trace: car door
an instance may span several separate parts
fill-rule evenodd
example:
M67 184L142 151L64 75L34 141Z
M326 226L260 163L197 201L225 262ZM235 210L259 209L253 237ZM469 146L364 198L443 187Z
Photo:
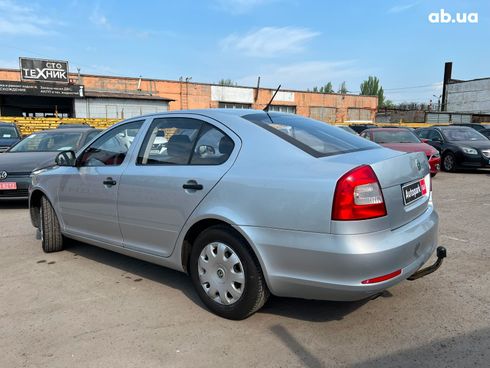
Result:
M67 233L117 245L122 245L122 238L117 219L117 191L120 177L127 163L127 157L139 130L145 120L138 120L119 125L103 134L90 145L78 156L76 167L69 167L67 173L62 176L58 191L59 207Z
M438 150L440 152L442 152L442 146L444 141L442 136L438 130L434 129L430 129L428 135L429 142L428 143Z
M125 247L154 255L166 257L171 254L180 231L195 208L230 168L239 150L240 140L234 133L215 121L201 116L185 115L175 115L153 119L138 153L137 159L129 164L122 177L119 188L118 203L119 221Z

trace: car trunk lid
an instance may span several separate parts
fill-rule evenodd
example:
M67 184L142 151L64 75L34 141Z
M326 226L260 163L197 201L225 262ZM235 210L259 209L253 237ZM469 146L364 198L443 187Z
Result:
M428 208L430 193L430 184L429 168L426 156L421 152L407 153L386 149L375 149L350 153L327 158L338 164L346 164L342 170L348 171L357 166L370 165L377 177L382 191L387 212L387 216L382 219L373 219L357 221L333 221L332 231L333 233L361 233L385 228L395 229L408 223L422 214ZM408 203L404 201L404 189L406 185L408 194L418 192L417 185L423 178L426 189L426 193Z

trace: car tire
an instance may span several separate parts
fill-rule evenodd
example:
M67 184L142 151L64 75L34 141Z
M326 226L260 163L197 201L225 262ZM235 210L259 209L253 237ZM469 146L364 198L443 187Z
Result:
M444 154L442 158L442 169L447 172L454 172L456 168L456 160L454 155L452 152L448 152Z
M47 198L44 195L41 199L40 220L40 227L42 247L43 251L47 253L55 252L63 250L64 246L64 238L61 232L59 222L55 212L51 204Z
M429 175L433 178L438 174L436 173L432 173Z
M195 240L191 252L189 266L190 275L195 288L202 302L214 313L224 318L235 320L242 320L259 310L266 302L270 294L258 261L246 241L230 229L224 226L213 226L203 231Z

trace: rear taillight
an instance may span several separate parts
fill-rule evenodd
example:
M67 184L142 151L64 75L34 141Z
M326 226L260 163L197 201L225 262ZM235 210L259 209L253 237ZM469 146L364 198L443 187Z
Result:
M387 214L381 189L377 178L374 172L370 166L365 165L356 168L348 172L339 179L337 183L334 198L332 212L332 220L346 221L351 220L362 220L385 216Z

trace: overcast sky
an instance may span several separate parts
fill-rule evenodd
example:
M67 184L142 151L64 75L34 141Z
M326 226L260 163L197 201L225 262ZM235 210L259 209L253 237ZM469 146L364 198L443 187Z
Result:
M79 66L82 73L173 79L190 76L194 82L217 82L222 78L229 78L240 84L254 86L259 75L263 86L274 87L281 83L284 88L305 89L331 81L336 89L343 80L351 93L358 93L360 83L370 75L378 76L388 98L396 103L406 101L426 102L439 94L445 61L454 61L453 78L460 79L490 77L490 1L436 1L410 0L378 1L246 0L93 1L89 0L41 1L0 0L0 67L18 68L18 56L50 58L69 61L72 72ZM440 12L441 8L455 17L456 13L478 13L478 23L431 23L428 19L429 13Z

